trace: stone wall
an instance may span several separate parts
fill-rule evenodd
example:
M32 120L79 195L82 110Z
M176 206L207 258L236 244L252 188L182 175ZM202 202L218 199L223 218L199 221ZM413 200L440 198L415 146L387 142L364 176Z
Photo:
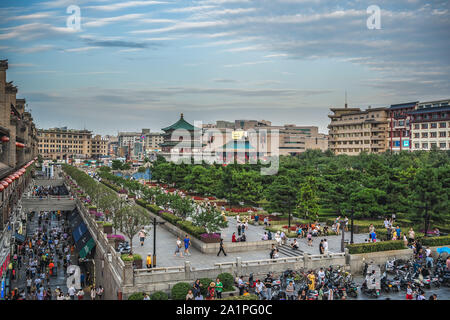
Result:
M396 259L408 260L413 258L413 249L404 249L402 250L394 250L377 252L361 254L356 254L346 255L347 263L349 264L350 268L352 274L362 274L364 266L364 263L372 263L383 266L387 260ZM435 247L430 247L434 258L437 258L438 255L436 249L443 246L437 246Z

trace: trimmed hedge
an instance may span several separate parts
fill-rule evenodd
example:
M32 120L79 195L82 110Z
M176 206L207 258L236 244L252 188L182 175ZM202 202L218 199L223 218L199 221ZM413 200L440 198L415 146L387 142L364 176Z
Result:
M201 294L204 296L206 296L208 288L211 283L212 282L216 282L209 278L202 278L200 279L199 279L202 286L200 288Z
M423 244L421 245L432 246L437 246L450 245L450 236L443 236L439 237L424 237L420 239L420 242Z
M160 215L159 214L159 212L164 210L162 208L154 204L147 204L145 207L153 213L156 214Z
M215 278L219 278L223 285L224 289L224 291L229 291L234 290L234 278L232 274L228 273L221 273Z
M207 233L206 229L203 227L195 226L192 222L188 221L179 221L177 224L180 228L193 236L197 238L200 238L200 235L204 233Z
M356 254L376 252L394 250L398 250L407 249L404 245L403 241L399 240L395 241L384 241L372 243L368 243L350 244L346 245L346 248L348 248L350 254Z
M137 254L133 254L132 258L130 255L126 254L122 254L121 257L122 260L125 261L137 261L142 260L142 259L141 255Z
M189 283L183 282L179 282L173 286L171 292L171 296L173 300L186 300L186 296L188 292L191 288L191 286Z
M179 217L175 216L175 215L168 212L163 212L165 211L161 212L160 211L160 216L164 219L171 223L176 225L178 221L183 220Z
M137 204L145 208L146 208L147 202L141 199L136 199L135 202Z
M158 291L154 293L150 296L151 301L152 300L168 300L168 296L165 292L161 291Z
M129 296L128 299L129 300L143 300L144 298L144 293L142 292L137 292L139 293L134 293Z

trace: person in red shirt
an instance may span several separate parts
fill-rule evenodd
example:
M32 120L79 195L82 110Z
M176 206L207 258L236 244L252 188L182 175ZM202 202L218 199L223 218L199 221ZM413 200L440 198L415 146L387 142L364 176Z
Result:
M233 231L232 238L232 242L237 242L235 233Z
M53 261L50 261L49 266L49 271L50 275L53 275L53 271L54 265Z

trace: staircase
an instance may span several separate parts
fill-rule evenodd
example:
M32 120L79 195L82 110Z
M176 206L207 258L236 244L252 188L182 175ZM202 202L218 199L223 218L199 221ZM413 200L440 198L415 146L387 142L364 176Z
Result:
M299 249L295 250L292 249L289 244L284 244L284 245L277 247L279 252L280 256L294 257L303 256L303 251Z

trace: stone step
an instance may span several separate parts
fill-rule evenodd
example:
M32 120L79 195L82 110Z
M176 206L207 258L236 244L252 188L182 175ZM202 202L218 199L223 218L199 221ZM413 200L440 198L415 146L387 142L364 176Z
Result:
M288 245L286 244L279 247L278 248L279 253L289 257L292 257L303 256L303 251L299 249L295 250L294 250Z

